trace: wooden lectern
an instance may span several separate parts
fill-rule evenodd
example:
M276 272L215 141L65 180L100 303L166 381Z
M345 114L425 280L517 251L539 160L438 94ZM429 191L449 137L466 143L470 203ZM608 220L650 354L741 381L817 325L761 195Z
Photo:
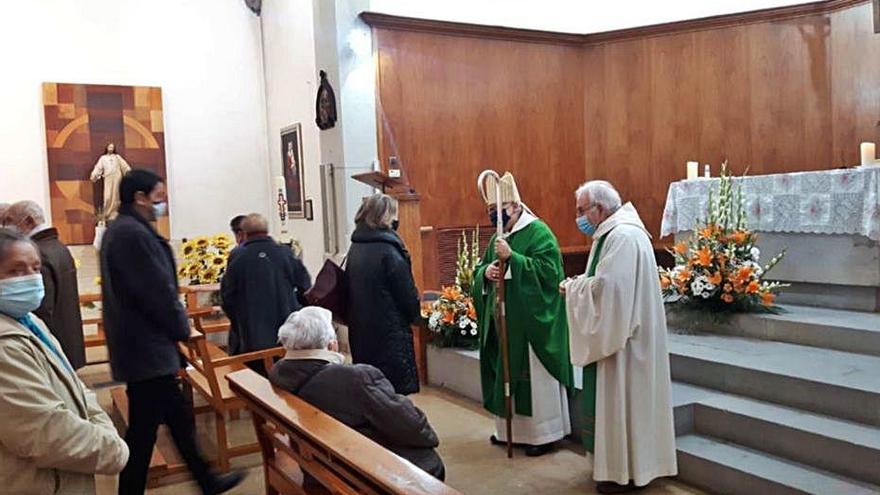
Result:
M420 291L424 289L420 210L418 194L402 179L389 177L384 171L375 171L352 175L352 179L378 189L398 200L399 222L398 233L410 254L413 275L416 286ZM427 379L426 356L427 331L424 325L413 325L413 334L416 359L420 381L424 384Z

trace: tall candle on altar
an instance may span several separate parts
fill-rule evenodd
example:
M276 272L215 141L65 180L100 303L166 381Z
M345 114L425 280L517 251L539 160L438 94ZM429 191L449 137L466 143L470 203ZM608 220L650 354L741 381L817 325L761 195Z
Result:
M687 180L692 180L698 178L698 170L699 164L695 161L687 161Z
M875 164L876 160L876 147L875 143L871 142L864 142L860 144L861 160L861 166L871 165Z

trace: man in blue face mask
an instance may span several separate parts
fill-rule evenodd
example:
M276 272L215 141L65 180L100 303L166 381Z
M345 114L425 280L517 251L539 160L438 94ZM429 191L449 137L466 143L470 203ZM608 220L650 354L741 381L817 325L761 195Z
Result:
M177 376L182 364L176 343L190 338L189 319L179 298L174 254L169 244L150 224L166 212L166 191L163 179L148 170L133 170L124 176L120 184L121 205L117 219L111 222L104 236L100 253L103 297L103 312L113 380L125 382L130 414L126 440L131 451L131 459L120 475L119 494L140 494L144 492L149 464L158 425L165 422L171 431L177 448L203 493L222 493L237 485L244 476L238 471L224 477L213 474L196 446L191 410L182 392Z
M650 237L632 203L621 204L620 194L607 181L590 181L576 191L578 228L594 238L585 274L560 283L560 292L564 294L570 341L570 357L574 365L583 366L583 389L581 394L585 448L594 453L593 476L599 493L621 493L643 487L659 476L675 476L677 468L671 399L671 382L666 340L667 328L656 263Z

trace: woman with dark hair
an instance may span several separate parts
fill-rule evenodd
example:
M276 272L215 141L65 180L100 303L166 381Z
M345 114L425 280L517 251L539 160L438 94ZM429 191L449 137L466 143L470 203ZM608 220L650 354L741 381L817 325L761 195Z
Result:
M352 238L345 269L348 283L349 342L354 363L370 364L381 370L394 386L396 392L404 395L419 392L419 384L410 325L418 318L420 308L418 292L414 283L409 255L401 239L396 232L398 220L398 206L396 200L384 194L376 194L365 200L355 217L356 228Z
M106 220L113 220L116 216L120 205L119 192L119 187L122 177L132 169L122 156L116 153L115 143L108 143L105 147L104 154L100 157L93 169L89 179L94 183L103 178L103 215Z
M98 405L95 395L80 381L57 341L42 321L33 314L44 297L43 279L40 273L40 256L35 244L19 234L6 229L0 229L0 419L0 492L22 494L95 494L95 473L112 475L121 471L128 461L129 451L107 414Z

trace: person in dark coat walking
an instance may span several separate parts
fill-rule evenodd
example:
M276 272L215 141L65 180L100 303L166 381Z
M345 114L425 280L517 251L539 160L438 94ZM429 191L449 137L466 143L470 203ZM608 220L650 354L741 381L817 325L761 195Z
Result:
M232 355L277 347L277 330L290 313L299 309L298 295L303 293L311 287L310 275L301 261L295 258L290 248L279 244L268 234L268 220L260 214L250 214L240 223L246 239L231 257L221 283L222 308L231 321L231 331L229 337L229 350ZM251 367L265 376L262 361L251 363Z
M4 222L30 238L38 247L42 263L41 272L45 289L45 296L40 306L34 313L45 322L51 332L60 343L64 353L75 370L83 367L86 363L83 328L79 300L77 269L73 258L68 249L59 239L58 231L48 225L42 208L34 201L20 201L10 206L6 213Z
M349 342L354 363L370 364L380 369L401 395L419 392L419 383L414 351L411 324L418 318L420 310L419 295L413 279L409 255L401 239L396 233L398 210L396 200L384 194L376 194L365 200L355 217L356 228L353 234L345 268L348 284Z
M145 487L149 464L159 425L164 423L168 425L176 446L201 490L205 494L224 493L241 482L243 474L237 471L227 475L214 475L197 448L191 407L183 394L177 377L182 361L176 342L188 340L190 333L189 319L179 297L174 255L168 241L160 236L150 223L167 213L165 185L158 175L146 170L133 170L123 177L120 184L121 205L118 217L111 222L104 236L100 253L103 297L103 315L113 379L125 382L129 405L129 423L125 439L131 454L127 465L120 475L119 495L143 494Z
M290 316L278 331L279 338L288 352L272 369L269 376L272 383L293 393L314 406L412 463L442 481L445 477L445 468L442 460L435 450L439 443L437 435L430 425L425 414L407 398L395 392L393 387L378 368L366 364L345 365L343 356L338 353L338 345L332 323L332 312L320 307L310 306Z

